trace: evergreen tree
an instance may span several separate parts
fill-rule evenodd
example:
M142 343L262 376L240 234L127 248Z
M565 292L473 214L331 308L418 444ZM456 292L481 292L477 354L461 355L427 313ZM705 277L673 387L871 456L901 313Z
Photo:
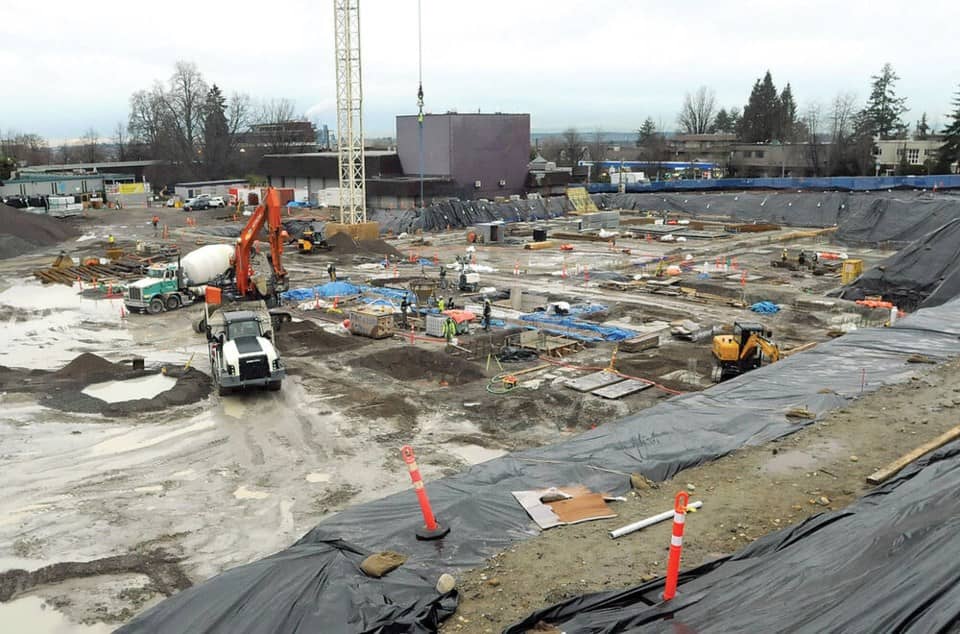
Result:
M649 144L656 134L656 125L651 117L647 117L638 131L637 142L637 147L643 147Z
M783 142L793 141L795 137L797 121L797 106L792 94L791 86L788 82L779 96L780 108L779 128L777 132L776 138Z
M955 108L953 113L949 116L953 121L943 130L944 142L940 148L938 157L939 161L938 169L943 173L949 173L952 164L960 162L960 90L959 88L953 103Z
M747 104L744 109L740 131L742 141L749 142L767 142L778 137L782 113L780 100L770 72L768 70L763 79L755 82Z
M731 125L731 121L730 116L725 108L721 108L718 112L714 120L711 132L718 133L725 133L730 131Z
M926 140L930 132L930 128L927 122L927 116L925 112L923 112L921 118L916 124L915 135L915 139L920 140Z
M729 119L730 123L727 132L732 133L737 133L740 128L742 120L742 113L738 107L734 107L729 110Z
M906 110L906 97L897 97L895 90L895 83L900 79L888 62L883 66L880 75L872 76L872 87L865 111L872 125L873 133L883 139L891 139L900 134L905 127L901 117Z
M208 178L221 178L226 175L230 142L228 125L226 115L226 100L218 86L214 84L208 92L204 106L204 139L203 162Z

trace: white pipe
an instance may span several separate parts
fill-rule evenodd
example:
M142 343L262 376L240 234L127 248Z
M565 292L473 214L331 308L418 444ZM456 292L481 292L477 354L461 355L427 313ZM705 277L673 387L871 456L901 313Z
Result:
M674 510L670 510L665 512L658 514L609 532L610 538L615 539L663 521L672 518L674 514ZM698 509L702 507L702 501L696 501L688 504L687 509Z

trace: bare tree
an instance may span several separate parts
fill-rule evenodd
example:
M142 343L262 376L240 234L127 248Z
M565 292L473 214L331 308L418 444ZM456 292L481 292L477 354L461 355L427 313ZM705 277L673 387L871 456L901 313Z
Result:
M807 107L804 113L802 123L806 129L807 139L807 155L812 175L817 176L821 176L821 164L823 160L821 149L821 141L820 137L822 130L822 108L820 104L816 102L811 102Z
M126 126L121 122L117 122L114 132L113 141L116 147L117 159L118 161L122 161L126 160L126 147L127 143L126 132Z
M208 91L208 87L196 65L191 62L180 61L176 63L174 72L169 81L168 90L160 94L168 115L167 122L172 128L180 160L185 164L193 164L197 159L197 150L202 142L204 115L204 105Z
M840 93L832 100L829 118L830 134L830 149L828 167L828 174L832 176L854 174L858 173L858 168L854 165L855 161L852 155L855 149L854 128L856 113L856 96L851 93Z
M247 129L252 121L253 115L253 108L250 96L246 93L234 92L231 96L228 103L227 116L228 129L231 142L231 150L235 149L239 139L239 135Z
M681 111L677 118L682 130L688 134L707 134L711 128L716 112L716 98L713 90L705 86L700 86L693 95L686 93Z
M23 133L9 129L5 135L0 135L0 159L6 158L19 162L24 162L31 165L50 163L52 152L46 140L37 134L29 133Z
M99 133L90 126L81 138L82 144L81 143L83 160L87 162L95 162L99 161L102 155L100 149L100 140Z
M582 159L585 147L584 140L576 128L571 127L565 130L561 136L561 143L560 160L571 166L576 166L577 162Z
M162 85L157 81L150 91L142 90L132 94L130 100L130 111L128 123L128 130L133 140L145 148L148 155L152 158L161 158L162 151L161 146L170 128L165 124L168 118Z

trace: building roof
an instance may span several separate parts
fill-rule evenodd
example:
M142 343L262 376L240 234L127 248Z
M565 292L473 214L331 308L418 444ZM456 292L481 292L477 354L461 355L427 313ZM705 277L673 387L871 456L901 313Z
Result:
M323 151L319 152L291 153L265 154L264 157L276 158L293 157L327 157L338 158L339 154L335 151ZM392 155L396 155L397 151L383 150L371 150L364 150L365 157L379 157Z
M2 181L7 184L46 182L77 181L94 179L109 180L133 180L135 177L131 174L122 174L97 172L99 173L77 174L64 174L22 173L17 178L13 178Z
M158 160L140 160L134 161L95 162L62 164L34 165L22 168L22 172L56 172L77 170L106 169L116 169L134 167L145 167L155 165L167 164L170 161Z
M174 187L191 187L223 185L248 184L248 179L227 179L225 180L213 180L205 181L183 182L174 183Z

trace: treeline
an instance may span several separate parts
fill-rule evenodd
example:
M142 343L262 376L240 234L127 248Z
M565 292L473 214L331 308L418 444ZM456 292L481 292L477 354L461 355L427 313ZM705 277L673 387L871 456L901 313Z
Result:
M76 141L52 148L42 136L11 131L0 136L0 179L7 178L18 163L40 164L157 159L169 162L164 167L151 170L150 178L158 184L194 178L215 179L244 176L254 171L264 153L284 153L304 144L304 130L287 124L307 121L289 99L278 99L256 102L247 93L236 91L227 96L217 84L208 82L194 63L180 61L167 81L155 81L152 87L134 92L130 97L128 121L117 123L111 135L104 136L91 127ZM254 126L257 134L250 135Z

